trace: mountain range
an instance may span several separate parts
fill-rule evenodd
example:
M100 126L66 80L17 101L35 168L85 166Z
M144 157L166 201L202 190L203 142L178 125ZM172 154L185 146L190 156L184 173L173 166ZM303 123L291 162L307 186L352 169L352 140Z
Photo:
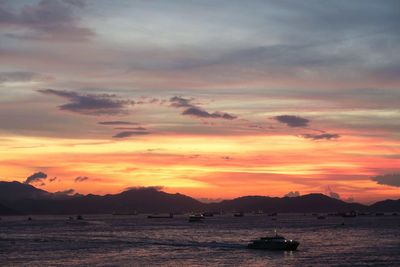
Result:
M84 214L127 213L134 211L141 213L180 213L206 211L214 211L233 212L237 211L250 212L254 211L273 212L348 212L354 210L365 211L395 212L400 211L400 200L384 200L368 206L357 203L350 203L321 194L311 194L295 197L246 196L214 203L203 203L193 198L178 193L172 194L161 191L156 188L133 188L117 194L97 195L82 195L78 194L70 195L59 192L52 193L36 188L32 185L15 182L0 182L0 215L25 214Z

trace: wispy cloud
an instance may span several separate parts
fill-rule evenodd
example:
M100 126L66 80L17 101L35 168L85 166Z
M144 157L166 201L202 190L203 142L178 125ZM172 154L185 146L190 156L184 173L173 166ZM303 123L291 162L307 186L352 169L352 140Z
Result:
M138 125L138 123L126 121L100 121L102 122L98 122L98 124L105 125Z
M339 134L321 133L323 134L305 134L301 135L302 137L306 139L317 140L329 140L341 138Z
M3 1L0 2L0 28L7 29L19 29L24 32L18 33L7 33L6 36L14 38L37 40L48 40L54 41L58 40L69 41L85 41L94 36L95 34L91 29L79 25L80 19L76 12L85 6L84 1L71 0L67 1L53 0L42 0L35 4L25 4L20 9L15 11L7 8Z
M238 117L235 115L224 112L217 111L211 113L196 105L192 103L194 99L191 99L175 96L171 98L170 99L170 106L178 108L184 108L184 109L181 114L184 115L189 115L194 117L203 118L213 118L231 120L235 119Z
M39 81L44 80L48 78L43 75L34 72L18 71L15 71L11 72L0 72L0 84L5 83L20 82L24 82Z
M80 176L76 177L74 181L77 182L83 182L89 180L89 177L85 176Z
M146 135L150 134L150 132L140 131L123 131L118 133L111 137L116 138L125 138L138 135Z

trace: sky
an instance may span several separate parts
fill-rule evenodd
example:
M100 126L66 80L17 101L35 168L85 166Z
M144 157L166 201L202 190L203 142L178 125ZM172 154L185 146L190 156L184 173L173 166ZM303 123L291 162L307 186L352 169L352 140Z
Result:
M0 0L0 180L23 182L51 192L59 191L100 194L117 193L133 186L158 186L169 192L178 192L202 199L226 199L246 195L290 196L312 193L323 193L342 200L369 203L388 198L399 199L400 193L400 1L370 1L366 0L342 1L293 0L259 1L184 1L58 0L22 1Z

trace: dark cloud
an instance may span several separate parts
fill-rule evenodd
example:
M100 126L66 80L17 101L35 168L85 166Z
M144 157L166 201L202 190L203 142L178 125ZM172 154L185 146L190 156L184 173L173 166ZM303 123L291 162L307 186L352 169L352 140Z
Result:
M79 176L75 178L75 182L83 182L90 179L88 178L90 177L84 176Z
M184 108L183 112L180 114L184 115L188 115L200 118L217 118L229 120L232 120L237 118L237 116L228 113L222 112L217 111L217 112L210 113L207 111L203 109L192 103L194 101L193 97L192 99L182 98L184 97L173 96L175 97L170 98L170 106L178 108Z
M134 101L128 100L124 100L118 99L115 95L111 94L80 94L75 92L62 90L46 89L42 89L37 92L49 95L53 95L69 100L70 102L66 104L59 106L59 109L82 114L87 115L113 115L124 114L128 113L127 106L134 105Z
M373 177L371 179L379 184L383 185L387 185L396 187L400 187L400 173L394 173L390 174L386 174Z
M324 133L320 134L306 134L300 135L304 138L314 140L326 140L337 139L341 136L339 134L335 134Z
M150 134L150 132L144 131L123 131L118 133L111 137L116 138L125 138L137 135L146 135Z
M49 178L49 182L53 182L53 181L57 180L57 177L52 177L54 178Z
M300 195L301 194L297 191L291 191L284 196L286 197L299 197Z
M80 20L76 13L85 6L83 1L73 0L67 0L63 1L57 0L42 0L35 4L24 4L19 10L15 11L5 5L4 6L4 1L0 1L0 28L20 29L25 30L25 33L18 34L8 33L5 36L22 39L45 40L57 41L55 40L74 41L84 41L95 35L93 31L88 28L79 26L79 22Z
M47 178L47 174L46 174L42 172L37 172L28 177L26 179L24 182L26 184L30 184L36 182L42 182L43 185L43 180Z
M138 123L125 121L101 121L103 122L98 122L98 124L105 125L138 125Z
M290 127L307 127L309 122L310 122L309 120L298 116L290 115L282 115L274 117L275 120L281 123L283 123Z

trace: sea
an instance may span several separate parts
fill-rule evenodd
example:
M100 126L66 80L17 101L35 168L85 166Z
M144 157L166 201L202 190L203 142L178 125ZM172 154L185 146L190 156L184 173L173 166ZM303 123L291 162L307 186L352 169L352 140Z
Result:
M400 217L389 214L382 216L360 216L353 218L345 218L334 216L328 216L324 219L319 219L311 214L279 214L275 217L264 214L247 214L243 217L235 217L231 214L217 215L205 218L204 222L192 223L188 222L188 215L176 215L170 219L148 219L144 213L137 215L82 215L84 220L69 220L67 216L47 216L31 215L32 220L27 220L28 216L12 216L2 217L0 221L0 266L400 266ZM264 236L274 235L275 231L288 239L298 240L300 244L297 251L263 251L247 249L247 244L252 240Z

